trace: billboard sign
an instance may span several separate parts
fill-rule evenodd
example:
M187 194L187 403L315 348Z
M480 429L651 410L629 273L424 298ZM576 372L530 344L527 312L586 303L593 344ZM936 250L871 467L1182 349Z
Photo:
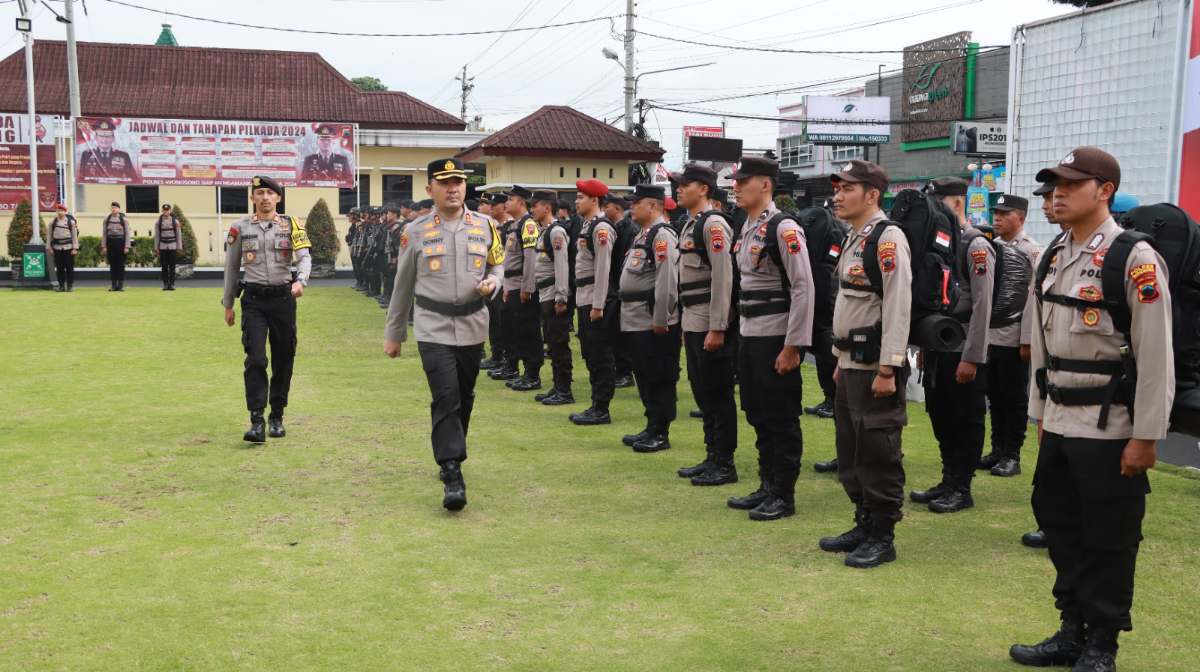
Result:
M904 48L903 60L904 70L901 112L903 123L902 141L909 142L946 137L948 124L962 115L964 108L965 84L965 56L970 36L970 32L960 32Z
M13 114L0 114L0 212L14 211L21 201L29 201L31 186L29 142L31 132L36 139L37 145L39 207L43 210L51 209L59 198L58 181L56 172L55 133L56 119L36 116L34 127L30 128L27 115Z
M838 96L808 96L806 108L808 142L819 145L864 145L889 143L891 137L890 114L890 97Z
M1006 155L1007 133L1007 124L969 121L954 122L952 132L954 154L982 156L1002 156Z
M140 118L79 117L76 122L75 150L76 180L81 183L201 186L246 186L254 175L270 176L285 186L354 188L356 172L354 125L341 123L232 121Z

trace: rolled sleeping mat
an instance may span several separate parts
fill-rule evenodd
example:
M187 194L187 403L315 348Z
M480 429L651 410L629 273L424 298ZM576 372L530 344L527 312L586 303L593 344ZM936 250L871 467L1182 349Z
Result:
M1177 388L1171 415L1171 431L1185 434L1196 437L1200 437L1200 388L1192 387L1187 389Z
M917 346L931 350L947 352L956 351L961 347L966 335L964 325L953 317L942 315L929 315L915 320L910 329L910 343Z

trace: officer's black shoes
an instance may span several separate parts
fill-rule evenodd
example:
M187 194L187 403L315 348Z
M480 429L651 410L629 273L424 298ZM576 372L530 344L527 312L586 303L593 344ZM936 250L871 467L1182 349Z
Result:
M534 400L539 403L543 402L545 400L549 397L558 393L558 389L553 389L549 392L545 393L540 393L534 396Z
M897 556L894 544L894 539L891 533L879 533L873 532L869 537L845 558L844 563L847 567L862 569L870 569L895 560Z
M253 443L265 443L266 439L266 425L262 411L252 411L250 416L251 422L251 426L245 433L243 437L245 441Z
M650 453L662 451L671 448L667 435L651 434L650 436L634 443L632 446L633 451L639 453Z
M1002 455L992 452L982 457L977 463L976 469L986 471L990 470L1000 462L1002 458Z
M488 358L480 361L480 370L491 370L499 367L502 365L502 361L494 358Z
M1047 543L1045 534L1041 529L1033 532L1029 532L1022 535L1021 539L1021 543L1027 547L1041 549L1047 548Z
M540 402L544 405L551 406L570 405L576 403L572 393L569 390L565 391L555 389Z
M765 483L760 483L759 489L747 495L740 497L732 497L727 500L727 506L734 509L743 510L753 510L765 501L770 497L770 493Z
M833 402L829 400L824 400L818 405L804 408L804 413L828 419L833 418L835 414Z
M1073 667L1071 672L1116 672L1116 666L1115 659L1118 647L1116 630L1101 630L1094 628L1089 628L1082 654Z
M718 486L728 484L733 484L738 482L738 476L736 468L731 459L727 461L720 461L716 462L706 471L690 479L692 486Z
M628 375L624 376L618 376L614 382L614 388L627 388L635 386L635 382L632 375Z
M1012 457L1005 457L990 469L990 473L994 476L1003 477L1012 477L1021 473L1020 462Z
M913 503L927 504L945 495L950 489L944 478L943 481L939 483L935 486L926 490L915 490L910 493L910 498Z
M622 442L624 445L632 447L636 443L654 435L648 428L634 434L622 436Z
M524 392L542 389L542 383L540 377L538 378L526 378L522 380L519 379L510 386L514 391Z
M813 466L814 471L821 473L836 473L839 469L838 458L831 459L833 460L819 462L815 462Z
M73 292L73 284L68 284L66 292Z
M686 478L690 479L703 473L714 465L714 454L711 448L707 450L706 458L701 462L693 466L687 467L682 467L677 470L677 475L681 478Z
M495 380L509 380L517 377L518 373L513 367L502 365L492 369L488 373L489 377Z
M286 430L284 426L282 412L277 413L273 412L268 416L268 433L271 438L282 438L286 436Z
M929 511L936 513L952 513L964 510L974 506L973 499L969 488L961 487L946 492L945 494L929 503Z
M855 514L855 526L849 530L835 537L825 537L820 539L819 546L821 550L834 553L848 553L853 551L866 541L868 536L866 526L870 522L864 518L865 513L859 508Z
M689 417L696 419L703 419L703 411L699 409L694 409L689 412Z
M464 480L462 475L460 463L452 459L443 465L441 471L441 479L444 485L443 507L450 511L458 511L463 509L467 503Z
M788 502L778 497L772 495L750 511L748 515L750 520L759 521L772 521L795 515L795 507L793 502Z
M580 426L587 426L611 424L611 417L607 409L597 409L593 407L579 413L574 413L569 416L570 421L574 424Z
M1082 622L1074 619L1064 618L1060 630L1050 637L1035 645L1013 645L1010 649L1010 657L1019 664L1036 667L1065 666L1072 666L1083 656L1084 642L1084 628Z
M162 288L162 291L169 291L169 287L166 285L165 284Z

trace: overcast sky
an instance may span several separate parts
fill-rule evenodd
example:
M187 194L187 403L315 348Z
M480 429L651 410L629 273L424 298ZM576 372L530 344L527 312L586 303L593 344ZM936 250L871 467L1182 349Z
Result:
M624 31L624 18L535 31L476 36L397 38L293 34L273 28L298 28L350 33L449 33L545 25L621 14L626 0L127 0L134 4L213 19L252 24L262 28L232 27L122 6L106 0L87 0L87 17L76 2L78 40L152 44L164 23L171 23L180 45L316 51L347 76L374 75L392 90L401 90L458 116L461 96L456 76L464 64L475 81L467 112L483 117L486 129L497 130L546 104L567 104L594 116L611 120L623 113L622 68L600 54L604 46L624 54L618 31ZM728 44L823 50L890 50L965 29L982 45L1008 45L1014 26L1074 10L1045 0L815 0L641 0L636 7L638 29L673 39L637 35L637 72L712 62L708 67L644 76L639 83L639 96L664 104L678 104L720 95L745 94L875 73L880 65L893 69L901 64L901 54L817 55L769 54L721 49ZM659 110L648 115L647 130L668 149L667 165L680 163L683 125L720 125L722 117ZM773 116L779 106L799 101L802 92L687 105L693 109ZM742 138L750 148L774 147L777 122L728 119L727 137ZM17 13L16 2L0 0L0 53L7 54L20 46L11 20ZM64 39L64 29L40 3L33 14L37 38ZM811 88L806 93L835 93L848 87L842 83ZM706 43L709 47L680 43L678 39Z

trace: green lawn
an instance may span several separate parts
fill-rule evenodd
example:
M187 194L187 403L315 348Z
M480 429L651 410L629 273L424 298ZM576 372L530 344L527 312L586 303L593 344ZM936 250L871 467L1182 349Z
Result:
M879 570L856 572L816 547L819 536L843 531L850 521L848 502L836 480L811 472L811 462L832 456L832 423L805 418L806 454L793 519L758 524L724 506L725 497L754 487L753 436L743 422L737 486L697 490L676 477L673 470L700 457L700 422L685 418L692 399L684 381L672 451L637 456L618 441L643 425L634 390L619 390L610 427L575 428L564 419L570 408L547 409L482 377L465 473L470 504L460 516L445 514L428 441L428 395L413 344L397 362L381 355L383 311L348 288L315 288L301 300L299 353L286 438L255 448L240 441L245 425L239 331L223 326L216 289L133 289L120 295L89 288L71 294L0 292L0 342L5 363L0 408L0 670L1014 670L1006 651L1013 641L1036 641L1057 627L1049 592L1053 573L1045 554L1020 547L1019 535L1033 525L1028 503L1034 447L1028 446L1026 474L1014 479L978 478L975 510L947 517L912 507L897 531L900 560ZM1196 670L1200 643L1194 616L1200 601L1200 481L1177 468L1156 469L1138 574L1134 632L1122 638L1121 670ZM940 470L926 415L914 405L905 439L910 486L930 486ZM577 364L575 394L586 399L586 371ZM810 369L805 393L811 402L817 389Z

